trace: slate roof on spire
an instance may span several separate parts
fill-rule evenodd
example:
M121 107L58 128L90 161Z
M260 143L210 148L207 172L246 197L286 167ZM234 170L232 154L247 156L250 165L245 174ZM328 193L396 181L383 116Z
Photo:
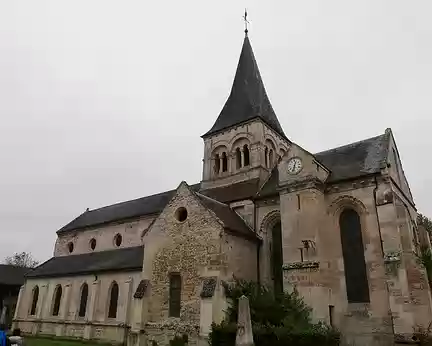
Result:
M264 86L253 52L248 36L246 36L244 41L231 92L222 110L213 126L203 137L220 131L227 128L250 120L256 118L260 118L271 128L284 138L286 137L271 105Z

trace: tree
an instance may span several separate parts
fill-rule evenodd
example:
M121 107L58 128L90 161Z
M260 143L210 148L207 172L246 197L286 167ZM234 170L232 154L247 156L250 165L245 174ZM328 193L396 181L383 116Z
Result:
M6 257L5 262L6 264L24 267L31 268L33 268L37 266L39 262L35 260L31 254L26 252L23 252L19 253L15 253L14 255Z
M425 269L427 274L429 286L430 286L432 290L432 253L431 249L427 246L423 245L420 250L420 255L418 255L418 259L420 263ZM427 231L429 235L432 235L432 220L427 217L419 213L417 217L417 222L418 226L423 226L426 231Z
M419 213L417 217L417 223L419 226L423 226L430 235L432 235L432 220L427 217Z
M249 298L250 315L255 346L284 346L288 345L307 346L338 346L340 341L340 333L336 330L323 322L314 323L311 316L311 308L305 303L296 289L292 293L286 292L275 292L264 285L253 282L241 280L237 280L233 282L224 284L225 292L229 302L225 318L220 324L213 323L209 339L210 346L235 346L237 328L238 300L243 295Z
M232 323L236 323L237 319L238 305L238 300L243 294L249 298L251 318L252 322L264 325L282 325L291 327L306 328L312 324L310 315L312 309L306 305L296 290L291 293L285 292L276 294L264 285L249 281L241 280L236 280L235 282L225 285L226 296L230 298L231 303L226 311L227 315L226 320Z

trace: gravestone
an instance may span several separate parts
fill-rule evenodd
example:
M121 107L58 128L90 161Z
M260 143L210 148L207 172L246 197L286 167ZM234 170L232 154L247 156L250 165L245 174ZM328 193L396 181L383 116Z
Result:
M7 306L3 306L0 317L0 324L6 324L6 320Z
M254 344L253 340L252 325L251 321L250 312L249 301L247 297L243 295L243 296L239 298L238 313L238 319L237 328L236 341L235 346L253 346Z

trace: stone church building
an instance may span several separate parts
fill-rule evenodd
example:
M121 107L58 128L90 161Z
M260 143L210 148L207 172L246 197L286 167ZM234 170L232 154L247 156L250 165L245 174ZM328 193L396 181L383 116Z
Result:
M212 128L202 136L204 144L202 182L192 185L182 182L173 190L84 212L58 231L53 257L28 274L19 294L14 324L26 333L105 340L133 345L167 345L176 333L188 333L189 345L204 345L212 322L221 322L227 303L223 283L236 278L259 281L278 290L296 287L313 310L313 317L338 327L348 341L355 339L357 345L392 345L395 339L410 339L415 328L432 322L431 295L426 274L417 261L420 245L430 246L429 239L416 225L417 213L391 129L379 135L319 153L313 153L291 141L284 132L268 98L249 39L246 34L230 94Z

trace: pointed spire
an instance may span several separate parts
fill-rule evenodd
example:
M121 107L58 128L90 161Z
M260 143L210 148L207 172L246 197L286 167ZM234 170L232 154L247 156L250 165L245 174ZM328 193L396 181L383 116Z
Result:
M286 137L271 105L264 86L253 52L247 33L246 27L244 41L230 95L216 121L213 126L203 137L220 131L227 128L250 120L255 118L259 118L271 128L284 138Z

